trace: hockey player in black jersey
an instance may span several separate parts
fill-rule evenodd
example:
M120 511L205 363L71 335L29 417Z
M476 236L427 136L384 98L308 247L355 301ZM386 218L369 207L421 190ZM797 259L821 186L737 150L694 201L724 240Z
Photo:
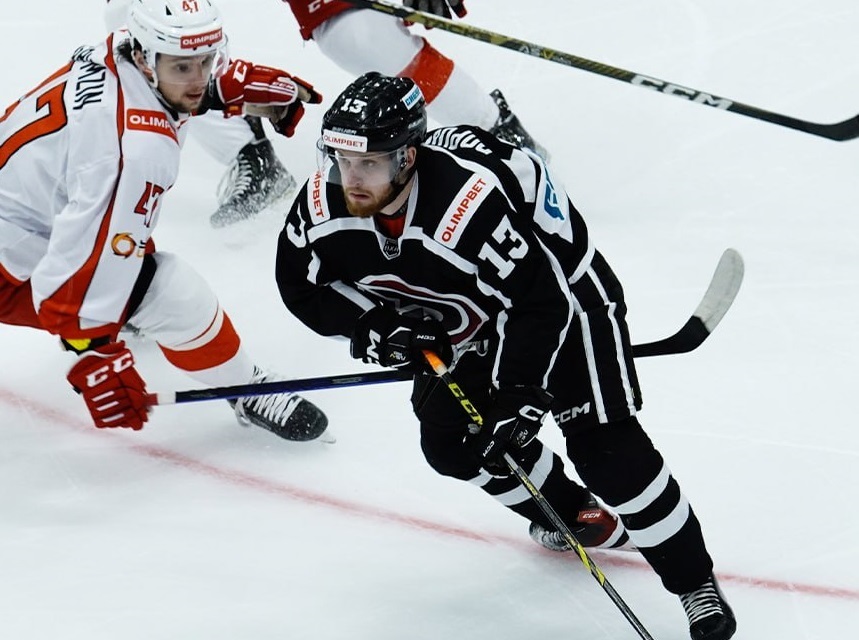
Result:
M280 293L289 310L316 333L350 338L352 355L360 360L415 371L412 404L420 422L422 450L436 472L475 484L510 509L531 521L531 537L549 548L565 550L565 542L503 463L503 452L510 452L585 547L634 545L660 577L666 589L681 598L694 640L728 640L737 628L734 617L717 584L697 518L669 470L636 418L641 401L626 322L622 287L605 260L594 247L583 220L557 179L539 158L471 126L447 127L427 134L423 98L412 80L367 73L346 88L325 115L319 147L320 169L305 185L291 208L279 240L276 271ZM484 429L474 434L460 405L424 364L422 349L434 350L451 367L459 385L484 415ZM567 453L587 489L565 476L561 459L535 436L549 411L565 436ZM620 516L620 520L598 503L594 494Z

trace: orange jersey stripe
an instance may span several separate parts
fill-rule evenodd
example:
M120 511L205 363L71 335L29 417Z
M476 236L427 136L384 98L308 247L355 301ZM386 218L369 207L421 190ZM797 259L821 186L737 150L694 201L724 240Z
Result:
M41 329L42 327L35 310L32 297L32 292L29 281L22 284L9 275L0 266L0 323L14 325L31 327Z
M117 194L118 186L123 167L123 156L120 150L119 169L110 202L99 229L92 253L82 267L68 281L41 304L39 311L39 318L45 328L52 333L61 335L66 338L91 338L110 334L115 337L125 320L124 314L119 322L94 329L84 330L79 325L80 309L106 243ZM121 84L118 88L116 122L118 138L121 142L125 129L125 102ZM112 73L119 76L112 56L108 56L108 67ZM108 41L112 43L112 35Z

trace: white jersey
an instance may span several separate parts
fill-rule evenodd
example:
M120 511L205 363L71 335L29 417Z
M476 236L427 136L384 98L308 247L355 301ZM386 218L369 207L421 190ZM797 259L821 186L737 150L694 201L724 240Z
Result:
M68 338L110 334L116 331L123 316L158 218L161 196L175 184L187 115L168 112L142 74L131 62L116 54L113 47L126 35L118 31L97 47L79 48L70 62L9 108L0 119L0 270L13 282L31 281L35 308L45 329Z

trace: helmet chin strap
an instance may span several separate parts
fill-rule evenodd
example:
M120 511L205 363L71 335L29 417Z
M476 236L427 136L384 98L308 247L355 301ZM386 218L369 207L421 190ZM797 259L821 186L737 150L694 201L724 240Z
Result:
M160 92L158 90L158 78L156 69L157 57L157 52L153 52L149 50L143 50L142 53L143 60L151 73L151 78L147 77L147 79L150 85L160 96Z
M141 70L149 85L159 101L166 107L172 111L176 111L174 107L169 103L160 91L158 87L158 77L156 69L157 54L144 49L141 53L146 69L152 74L149 76Z
M180 110L170 103L162 93L158 87L158 77L156 69L157 52L155 53L143 52L143 59L148 69L151 73L151 77L143 74L147 81L151 89L160 103L169 110L174 117L178 117Z
M391 189L391 194L386 200L382 208L386 207L392 203L402 192L408 184L415 171L415 166L404 172L402 170L390 181ZM401 177L401 181L397 180Z

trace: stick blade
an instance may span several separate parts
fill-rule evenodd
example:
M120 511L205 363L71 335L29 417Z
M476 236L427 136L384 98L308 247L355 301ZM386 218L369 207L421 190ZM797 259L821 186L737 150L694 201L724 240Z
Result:
M853 140L859 137L859 115L853 117L838 123L821 125L812 123L807 132L837 141L844 141Z
M709 334L715 329L732 305L738 293L744 277L744 262L739 252L732 248L728 248L723 253L715 270L709 286L693 315L700 319Z
M715 270L709 285L701 301L693 314L678 332L662 340L632 346L633 358L685 353L694 350L702 344L720 322L732 304L741 286L744 275L744 265L742 257L735 249L729 248L724 251Z

